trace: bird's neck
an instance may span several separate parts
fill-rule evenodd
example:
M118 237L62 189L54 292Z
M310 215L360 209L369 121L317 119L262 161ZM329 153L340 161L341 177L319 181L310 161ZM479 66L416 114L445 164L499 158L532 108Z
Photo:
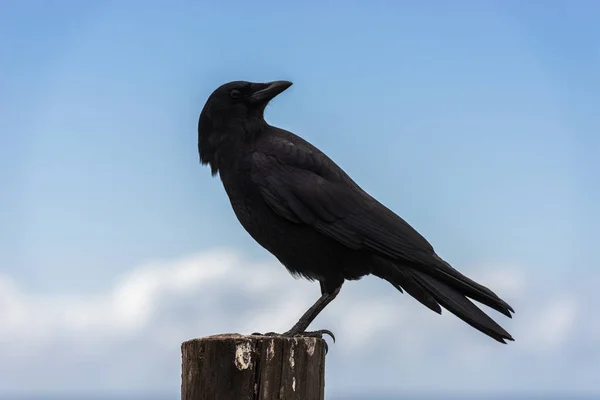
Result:
M214 176L217 172L230 171L234 171L244 167L244 163L246 160L246 155L249 154L254 147L254 143L264 134L268 125L263 118L257 118L231 122L215 127L222 132L217 136L220 138L219 142L212 150L213 154L209 163Z

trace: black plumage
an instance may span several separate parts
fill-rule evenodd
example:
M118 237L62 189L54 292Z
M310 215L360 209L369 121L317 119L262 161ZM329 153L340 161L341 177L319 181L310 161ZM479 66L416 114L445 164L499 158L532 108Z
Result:
M513 309L489 289L463 275L438 256L429 242L404 220L359 187L345 172L320 150L291 132L269 125L264 119L264 109L269 101L290 86L292 82L282 81L263 83L236 81L221 86L211 94L200 115L198 129L198 147L201 163L209 165L213 175L219 175L239 222L256 241L276 257L292 274L320 282L322 296L285 335L318 334L305 331L309 324L324 307L336 297L345 280L356 280L371 274L386 280L399 290L405 291L431 310L440 313L442 306L470 325L498 341L513 340L512 336L468 299L473 299L509 317Z

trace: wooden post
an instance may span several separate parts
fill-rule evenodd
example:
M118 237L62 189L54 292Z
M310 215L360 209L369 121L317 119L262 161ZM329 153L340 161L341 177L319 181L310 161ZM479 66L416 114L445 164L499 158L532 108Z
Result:
M298 337L292 338L277 336L245 336L237 334L223 334L187 341L182 344L182 373L181 400L320 400L324 400L324 373L326 344L323 339Z

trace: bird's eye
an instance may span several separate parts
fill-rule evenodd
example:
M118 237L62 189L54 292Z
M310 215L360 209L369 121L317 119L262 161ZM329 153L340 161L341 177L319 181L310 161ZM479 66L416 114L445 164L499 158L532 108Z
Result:
M230 97L234 99L238 99L239 98L241 94L238 90L235 89L230 92Z

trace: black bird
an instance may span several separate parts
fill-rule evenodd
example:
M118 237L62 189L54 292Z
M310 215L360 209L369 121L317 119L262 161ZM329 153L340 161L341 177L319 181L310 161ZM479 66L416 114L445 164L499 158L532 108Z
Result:
M372 274L389 282L400 292L404 290L425 306L439 314L442 306L473 327L501 343L513 339L510 334L472 303L468 297L510 317L514 310L493 292L463 275L436 254L431 244L404 220L359 187L345 172L320 150L291 132L269 125L264 118L264 111L268 102L293 84L287 80L262 83L234 81L222 85L211 94L201 112L198 125L198 149L201 164L209 164L213 176L219 174L236 216L243 227L257 242L276 257L292 275L319 281L322 295L316 302L285 335L320 336L328 330L307 332L308 325L338 294L345 280L357 280L366 275Z

